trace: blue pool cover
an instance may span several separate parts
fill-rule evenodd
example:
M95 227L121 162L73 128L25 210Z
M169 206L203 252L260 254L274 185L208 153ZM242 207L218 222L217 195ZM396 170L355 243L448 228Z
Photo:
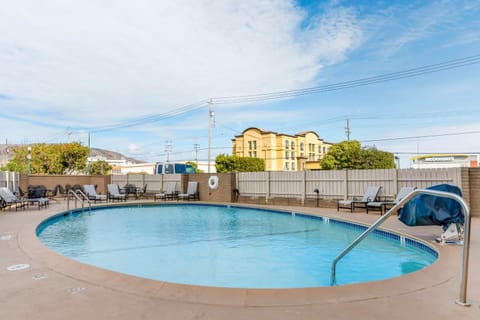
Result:
M399 216L399 220L409 226L440 225L445 228L452 223L464 224L464 215L462 212L460 204L456 201L448 198L423 194L416 196L406 204L400 211ZM463 196L459 187L447 184L441 184L426 188L432 190L443 191L452 193Z

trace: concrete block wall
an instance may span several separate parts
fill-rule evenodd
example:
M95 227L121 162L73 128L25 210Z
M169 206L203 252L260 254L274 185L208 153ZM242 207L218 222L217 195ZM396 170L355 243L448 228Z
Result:
M468 200L471 211L471 216L480 216L480 168L468 168L468 191L467 195L469 199ZM464 199L465 197L465 190L462 185L462 190L464 193Z
M182 184L183 192L186 192L187 186L189 181L196 181L200 184L198 184L200 199L201 201L220 202L234 202L235 198L233 190L234 190L236 185L235 180L235 173L217 173L213 174L201 173L199 174L195 174L183 175L182 179ZM208 181L211 176L217 176L219 180L218 189L213 189L209 188Z
M25 192L29 185L42 185L49 189L55 188L55 186L60 185L64 188L68 183L72 186L77 184L82 185L90 184L97 185L97 192L102 194L106 194L107 190L107 186L111 180L111 176L106 176L66 175L26 175L24 174L20 176L20 186Z

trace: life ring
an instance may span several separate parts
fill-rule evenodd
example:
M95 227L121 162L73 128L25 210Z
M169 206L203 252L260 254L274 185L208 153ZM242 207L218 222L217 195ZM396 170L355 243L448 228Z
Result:
M208 180L208 184L210 189L217 189L219 184L219 180L217 176L210 176Z

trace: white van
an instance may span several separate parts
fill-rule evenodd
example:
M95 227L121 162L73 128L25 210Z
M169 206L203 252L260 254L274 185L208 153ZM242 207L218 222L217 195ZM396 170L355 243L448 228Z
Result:
M159 162L155 164L155 169L154 173L157 174L191 174L195 173L195 170L193 166L189 164L181 163Z

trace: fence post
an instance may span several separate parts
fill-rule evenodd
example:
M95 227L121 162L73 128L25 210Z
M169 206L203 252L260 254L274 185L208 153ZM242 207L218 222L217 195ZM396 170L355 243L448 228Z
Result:
M398 191L400 190L398 183L398 170L400 169L391 169L394 170L393 184L395 189L394 190L394 198L398 195Z
M344 200L347 200L348 198L349 189L348 186L348 169L344 169Z
M267 171L266 188L265 200L265 204L268 204L268 200L270 196L270 176L271 172L269 171Z
M302 183L302 192L301 203L303 207L305 205L306 195L306 170L303 170Z

